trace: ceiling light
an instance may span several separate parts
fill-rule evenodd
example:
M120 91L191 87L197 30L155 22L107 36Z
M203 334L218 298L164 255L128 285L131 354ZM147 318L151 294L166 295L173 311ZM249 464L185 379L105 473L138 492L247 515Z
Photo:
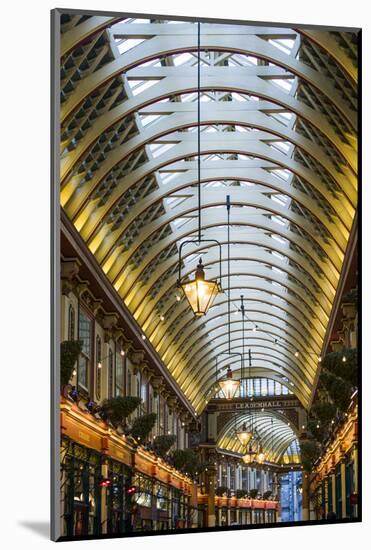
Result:
M183 292L196 316L201 316L205 315L213 303L217 294L221 291L218 282L211 280L209 281L205 279L204 267L200 258L196 271L194 280L190 282L187 281L180 283Z
M226 399L232 399L235 395L240 385L240 380L234 379L232 373L230 366L227 367L227 372L225 377L218 381L218 383Z
M247 429L245 422L237 432L237 437L242 445L245 446L249 443L253 435L251 430Z

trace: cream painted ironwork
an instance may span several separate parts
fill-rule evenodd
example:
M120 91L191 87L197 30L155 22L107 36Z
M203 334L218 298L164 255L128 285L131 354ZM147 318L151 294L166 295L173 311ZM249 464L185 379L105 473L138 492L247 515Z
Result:
M236 431L245 423L249 428L251 420L251 414L254 415L253 420L254 430L256 435L252 440L252 449L257 451L261 441L263 449L266 454L266 462L280 463L287 454L291 451L290 447L294 444L300 449L298 442L298 434L294 425L288 421L286 417L279 413L266 411L264 412L259 411L251 413L240 413L238 417L232 417L223 427L219 435L217 442L218 449L231 452L238 453L242 456L246 451L236 435Z
M225 195L231 195L231 299L237 311L240 293L246 296L248 340L253 356L252 375L275 379L293 391L305 408L311 402L324 337L337 286L357 203L357 58L356 35L351 33L203 23L201 29L201 166L203 239L217 239L226 250ZM65 16L62 22L61 61L61 205L197 413L201 413L215 390L215 357L227 349L227 294L219 295L205 318L195 319L176 288L178 247L197 233L196 165L197 147L197 25L191 23L125 18ZM193 273L201 254L207 277L216 275L217 255L213 247L198 246L188 247L181 267L184 275ZM234 351L242 352L241 320L232 314L231 334ZM280 447L281 456L291 444L287 432ZM228 291L224 258L222 284L224 292ZM239 369L238 361L230 362L234 371Z

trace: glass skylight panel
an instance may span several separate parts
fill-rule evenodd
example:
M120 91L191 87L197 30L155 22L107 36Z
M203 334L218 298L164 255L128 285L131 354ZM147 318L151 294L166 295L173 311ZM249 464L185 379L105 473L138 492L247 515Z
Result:
M284 275L285 273L285 272L278 268L274 266L272 266L272 270L277 273L281 275Z
M176 172L166 173L161 172L161 175L162 183L166 184L170 182L173 179L179 176L180 172Z
M280 242L282 244L288 244L288 243L287 239L284 239L284 238L280 236L275 234L271 234L270 237L278 242Z
M143 115L140 117L143 126L146 126L161 118L160 115Z
M240 94L236 92L232 92L231 97L232 95L232 99L238 101L243 102L241 101L246 101L246 99Z
M289 151L292 146L292 144L288 142L278 141L274 142L274 144L276 147L286 153Z
M290 54L292 48L294 43L294 39L269 39L268 42L276 47L286 54Z
M133 95L136 95L156 84L160 80L150 80L140 81L136 80L128 79L128 82L132 90Z
M151 151L154 158L156 158L167 151L172 148L177 144L174 143L171 143L167 144L152 144L149 146Z
M288 222L286 220L279 216L275 215L273 215L272 218L273 221L278 224L282 226L286 226Z
M291 174L292 173L288 170L284 169L273 169L275 170L271 170L270 173L275 176L286 181L290 178Z
M275 194L272 194L271 197L272 200L284 206L286 205L287 201L288 200L283 200L282 196L279 196Z
M174 65L177 66L182 65L186 63L191 59L194 57L194 56L189 53L181 53L183 54L173 56Z
M135 38L131 39L124 40L117 46L120 54L121 54L128 51L138 45L145 41L147 39L133 39Z

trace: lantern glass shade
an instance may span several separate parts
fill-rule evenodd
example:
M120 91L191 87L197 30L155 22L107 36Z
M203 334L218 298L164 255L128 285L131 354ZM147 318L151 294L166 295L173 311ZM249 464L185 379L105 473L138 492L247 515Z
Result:
M242 459L245 464L251 464L255 461L256 453L252 448L250 444L250 446L248 450L245 455L242 456Z
M228 367L226 377L220 380L219 381L218 383L226 399L230 400L234 397L240 385L240 380L233 379L232 376L232 372L229 366Z
M184 294L188 301L193 311L196 316L202 316L206 314L213 303L220 290L219 284L215 281L211 281L205 280L205 275L203 265L201 259L200 260L196 272L194 281L187 281L180 284Z
M257 456L257 461L260 465L261 464L265 461L266 457L264 452L262 446L260 446L258 455Z
M251 439L253 435L251 431L247 429L246 424L242 424L244 425L237 431L237 436L240 442L243 446L247 446Z

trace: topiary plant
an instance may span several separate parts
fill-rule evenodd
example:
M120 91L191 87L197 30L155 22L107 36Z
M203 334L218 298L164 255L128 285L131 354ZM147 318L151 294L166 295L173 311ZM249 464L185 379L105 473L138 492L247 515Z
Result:
M357 388L358 383L358 355L356 349L348 348L350 349L345 349L339 352L328 353L323 359L322 364L322 369L326 372L330 373L342 379Z
M312 407L311 412L314 416L324 424L329 424L332 419L335 418L337 410L335 404L325 401L316 401Z
M191 449L186 449L182 450L175 450L172 454L172 458L174 466L178 470L187 474L194 478L202 469L202 467L200 463L199 458L195 452Z
M270 490L268 490L264 492L262 498L264 499L262 500L267 500L271 497L272 493L272 491Z
M315 440L311 439L306 439L308 440L301 441L300 448L301 448L301 452L302 464L305 471L310 471L315 461L319 457L320 448L318 444Z
M105 417L110 420L113 425L117 426L120 424L125 424L126 419L140 404L142 400L138 397L128 396L125 397L119 396L107 399L103 402L101 409Z
M313 419L308 420L308 428L311 433L313 437L317 442L322 443L327 433L328 428L328 424L327 424L320 422L316 419L311 418Z
M236 492L236 498L239 499L246 498L247 496L247 491L241 489L237 489Z
M176 436L174 435L159 435L154 439L153 446L155 453L164 459L165 457L169 451L176 441Z
M251 489L249 492L249 497L252 499L256 499L256 498L258 494L258 489Z
M83 342L80 340L70 340L61 342L60 355L60 381L62 386L68 384L72 376L75 364L82 350Z
M132 425L131 432L131 436L138 442L144 443L148 437L156 422L157 417L156 413L152 413L140 416L135 419Z
M230 489L226 486L220 486L216 488L215 493L218 496L225 496L229 497L230 495Z

